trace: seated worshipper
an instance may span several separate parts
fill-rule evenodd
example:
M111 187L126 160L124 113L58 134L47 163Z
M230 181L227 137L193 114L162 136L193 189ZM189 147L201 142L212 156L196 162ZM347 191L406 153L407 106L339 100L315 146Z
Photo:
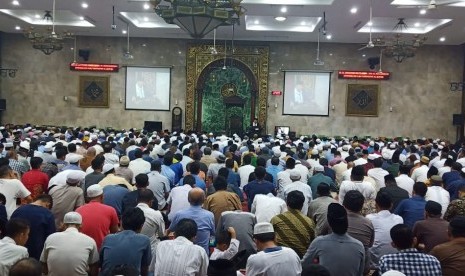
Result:
M49 179L48 175L40 170L43 162L43 159L39 157L32 157L30 160L31 170L27 172L22 176L21 180L25 187L31 192L31 196L34 201L37 196L46 192L47 190Z
M465 185L461 187L460 187L458 191L459 197L458 195L458 199L451 201L447 208L447 209L444 215L444 219L448 221L451 221L454 217L459 216L465 216Z
M173 188L170 193L167 200L168 208L168 220L173 222L174 216L177 212L181 210L187 209L191 206L188 200L188 194L191 189L195 187L195 178L191 175L186 175L184 178L183 186L178 186Z
M161 162L157 161L151 161L151 171L148 175L148 184L147 189L151 190L156 198L158 203L158 210L164 210L167 206L166 198L168 198L170 190L170 185L169 181L166 177L161 174Z
M371 177L375 180L376 184L376 188L375 186L376 191L378 191L382 188L386 186L385 185L384 177L390 173L382 168L383 160L382 158L376 158L373 162L374 168L368 170L367 175Z
M155 275L207 275L207 270L209 261L208 256L202 247L194 244L199 227L195 221L187 218L184 218L179 221L174 229L174 240L167 240L163 241L158 244L156 252Z
M312 199L315 199L317 196L317 187L322 183L326 184L332 188L333 190L337 191L337 188L335 183L330 177L325 175L324 172L324 167L320 165L316 165L314 169L314 174L308 179L307 184L311 187L312 193Z
M411 174L411 178L416 182L425 182L428 178L427 176L429 168L428 165L430 160L429 159L427 156L422 156L420 160L420 167L417 168L413 170L413 171Z
M64 231L52 234L47 238L41 255L40 260L44 268L44 274L49 275L85 275L98 276L98 271L99 253L95 241L88 236L79 232L82 224L82 218L80 214L75 212L69 212L63 217Z
M392 245L400 251L397 253L384 255L380 258L379 265L379 272L384 273L390 270L396 270L408 275L437 276L442 276L440 262L434 257L430 255L422 253L415 249L416 243L416 239L413 234L408 225L404 224L398 224L391 228L390 233L392 241Z
M364 170L363 166L356 166L352 168L350 177L350 181L348 180L342 182L340 186L338 198L339 198L339 203L343 204L342 203L344 199L346 193L351 190L356 190L362 193L365 199L368 200L375 199L376 195L376 191L372 184L364 181Z
M70 152L66 155L66 159L65 159L69 164L65 166L61 169L61 171L72 170L77 170L81 171L81 169L79 165L79 161L84 157L82 155ZM70 144L67 146L74 145L74 149L76 146L75 144Z
M449 193L450 195L450 199L453 200L458 198L458 189L463 186L465 186L465 167L461 169L460 168L460 172L454 171L454 162L452 169L452 171L443 175L444 184L446 189ZM452 179L452 180L447 181L445 177L449 174L453 174L451 173L456 173L459 175L457 179L453 179L453 178L453 176L447 179ZM457 164L461 166L458 162Z
M104 204L112 207L116 210L118 217L119 218L121 218L122 212L122 206L124 197L129 193L129 191L126 186L122 184L117 184L119 185L108 185L103 188L103 202Z
M238 250L240 243L236 238L236 233L234 227L228 227L227 231L220 231L216 236L216 247L213 251L210 257L210 260L225 259L231 260L238 252Z
M128 166L128 167L133 173L135 177L139 174L145 174L149 172L150 172L151 167L150 163L142 159L143 153L139 148L134 151L135 157L135 159L131 161L130 162ZM136 182L133 178L132 183Z
M168 233L176 231L175 230L178 222L182 219L187 218L195 220L197 223L198 229L195 243L200 246L202 246L208 255L209 249L209 244L210 236L214 236L215 232L214 216L212 212L202 209L202 206L205 201L205 194L202 189L198 188L194 188L189 191L188 198L190 205L188 209L178 211L175 215L168 230Z
M405 199L409 198L408 192L402 188L398 187L394 177L389 174L384 177L385 181L385 187L384 187L379 190L389 194L393 203L392 210L395 210L400 202Z
M24 205L15 210L15 211L10 218L23 219L28 222L30 229L29 237L25 246L28 250L29 256L39 260L46 238L56 231L55 226L55 219L50 209L53 203L51 195L43 194L36 197L35 201L30 204Z
M257 161L257 166L260 166L266 168L266 160L262 158L258 158ZM273 176L266 171L265 177L264 179L272 183L273 183ZM247 183L252 181L256 179L256 177L253 171L252 171L249 176L248 181Z
M123 177L128 182L133 184L134 174L133 172L129 167L130 160L128 156L122 156L119 161L119 166L115 168L115 175L118 176Z
M248 182L249 184L249 178L250 174L254 172L255 168L255 167L251 165L252 159L252 155L248 155L245 155L243 159L242 166L238 168L238 173L240 177L240 187L243 188Z
M83 178L82 174L78 171L71 171L67 175L66 181L66 185L60 186L54 186L49 188L49 194L53 200L53 204L51 210L55 218L55 225L58 230L61 226L64 215L69 212L74 211L85 203L83 191L79 186Z
M399 187L407 191L410 197L412 196L413 186L415 182L409 176L410 169L409 166L405 165L401 165L403 166L400 166L399 174L400 175L395 178L398 188Z
M25 164L20 161L18 161L18 157L17 153L13 150L11 150L7 152L6 157L9 161L9 165L11 169L15 172L15 175L18 175L18 178L22 178L20 177L29 170L25 165Z
M140 190L148 189L147 188L149 184L148 179L148 175L146 174L140 174L135 177L136 189L136 190L130 192L125 195L122 200L122 210L121 208L122 214L128 208L132 207L136 207L139 193ZM151 208L155 209L153 210L158 210L158 202L156 198L154 196L153 202Z
M349 226L347 232L350 236L360 241L364 245L365 251L365 267L364 274L368 273L370 269L370 261L368 249L373 246L374 238L374 228L370 220L366 218L360 213L363 207L364 199L363 195L359 191L353 190L346 193L343 204L347 211L348 224Z
M183 155L179 153L175 153L174 156L173 162L170 166L170 167L173 171L175 174L174 184L178 184L180 179L183 177L184 171L182 163L179 161L182 161Z
M302 258L309 246L311 242L315 237L315 225L312 220L301 212L302 207L305 201L305 196L301 191L295 190L287 194L286 201L288 209L289 210L272 218L271 221L276 234L276 244L288 247L292 249Z
M295 191L299 191L303 193L305 199L304 204L301 210L301 212L305 215L307 215L309 202L311 201L312 197L312 192L310 187L305 183L301 181L300 182L301 177L300 173L296 170L295 169L290 171L290 175L292 182L284 187L283 190L283 194L286 199L288 197L287 196L290 192Z
M390 231L392 227L398 224L402 224L404 220L400 216L393 214L390 211L392 207L392 200L389 194L383 191L379 191L375 200L377 213L368 215L365 217L372 222L374 229L374 239L373 246L369 249L371 264L372 269L377 268L379 262L379 258L387 254L397 253L397 250L391 246L391 242Z
M420 220L424 220L424 213L426 202L424 198L426 194L427 190L427 186L422 182L418 182L414 184L412 197L408 199L405 199L399 203L398 207L393 211L393 213L402 217L405 224L412 228L415 223Z
M86 191L88 187L92 185L97 184L102 180L105 178L105 174L103 174L103 168L104 162L105 160L103 156L96 156L91 162L91 167L93 171L85 176L83 188L85 197L87 197L87 195Z
M429 253L433 247L437 245L448 241L448 229L449 223L441 218L441 205L434 201L427 201L425 208L425 219L416 222L412 230L414 235L417 239L418 247L416 247L426 253Z
M40 263L40 262L33 258L24 258L18 261L12 266L11 267L8 275L11 276L42 276L42 267Z
M262 223L257 223L254 228L254 239L259 252L250 256L247 261L246 275L262 275L275 276L290 275L300 275L301 271L301 264L299 256L290 248L282 246L277 246L275 242L275 234L273 226L269 223L264 222Z
M9 274L10 267L14 265L18 261L24 258L28 258L28 253L27 248L24 247L28 239L30 229L27 221L20 219L10 219L7 224L4 237L0 241L0 275L5 275L5 276Z
M100 250L104 237L111 233L116 233L119 229L118 225L119 221L116 211L114 208L103 204L103 190L101 186L96 183L88 188L87 192L90 202L76 209L76 212L82 216L82 221L81 232L89 236L95 240L98 249Z
M219 218L224 211L242 210L242 206L239 197L234 193L227 191L227 185L226 178L222 177L223 176L219 176L213 181L213 186L216 191L212 194L208 196L204 204L203 203L203 208L213 213L215 218L215 225L217 225Z
M328 211L327 220L332 232L331 234L317 237L310 245L302 260L302 264L305 265L316 263L321 265L330 271L331 275L363 275L364 269L365 252L363 244L359 241L353 238L347 234L348 222L346 209L338 203L331 203L328 207Z
M32 202L31 194L22 183L22 182L17 179L16 178L11 168L7 165L2 165L0 168L0 193L4 195L6 200L4 205L7 213L8 219L16 208L16 203L17 199L24 199L27 203Z
M238 211L227 211L222 213L216 231L216 235L219 235L221 231L226 231L230 227L241 230L236 233L236 239L240 242L238 250L243 258L240 259L236 265L236 267L243 269L246 267L246 263L248 256L257 252L255 243L253 237L254 225L256 224L256 220L255 215L248 212ZM245 251L245 253L241 252Z
M4 236L5 227L8 220L8 218L5 206L6 200L5 196L4 195L0 193L0 237Z
M286 161L285 166L286 164L285 170L282 171L277 174L277 179L278 177L277 184L277 191L279 196L283 199L285 199L284 195L283 194L284 187L289 184L293 182L292 181L290 177L290 171L294 169L295 167L295 159L289 157Z
M91 165L92 160L96 157L96 149L93 147L89 147L86 152L84 156L80 161L79 163L80 167L83 171L86 171ZM52 147L49 148L52 149Z
M255 195L259 194L263 194L265 195L269 193L276 195L276 191L274 186L272 183L265 180L264 179L266 172L265 168L258 166L260 167L256 167L254 171L257 178L257 179L249 183L243 187L244 192L247 196L248 204L248 210L251 210L251 206L253 202Z
M105 176L98 184L103 188L108 185L114 185L123 184L131 191L133 190L133 186L125 179L123 177L117 176L115 174L115 169L114 165L106 164L103 167L102 171Z
M255 214L257 222L270 222L273 217L277 215L281 214L287 211L287 206L285 201L280 198L273 195L270 193L266 195L259 194L255 196L251 208L251 213Z
M196 187L200 188L206 192L207 189L205 181L199 176L200 170L200 163L196 161L191 163L190 163L188 167L189 167L189 175L193 176L195 180L195 183ZM185 179L181 178L178 186L180 186L184 185L184 180Z
M117 154L112 153L113 148L110 142L103 142L102 145L104 152L103 157L104 155L105 160L105 164L115 165L119 164L119 158Z
M428 201L430 200L438 203L442 206L442 210L441 217L444 215L450 202L450 195L442 186L442 182L443 184L442 178L436 175L435 175L431 177L430 185L425 196L425 200Z
M282 171L282 166L280 166L280 161L279 157L273 156L270 161L270 165L267 164L266 169L267 173L271 174L273 178L273 184L276 185L277 185L277 177L278 173ZM268 161L267 162L268 164Z
M431 166L428 171L427 174L427 181L426 179L424 183L429 187L430 185L431 187L431 177L435 175L438 175L438 170L435 166Z
M321 183L317 188L316 194L318 197L310 202L308 211L307 215L316 223L315 232L315 236L325 235L330 233L330 231L327 219L327 212L329 204L333 203L337 203L337 201L331 197L330 188L327 184Z
M103 242L100 252L100 257L101 275L119 275L118 270L125 268L135 273L134 275L148 276L148 270L152 257L150 241L147 236L140 234L145 221L144 212L138 208L129 208L123 213L122 220L122 225L123 231L106 236Z
M241 202L245 201L244 200L243 193L241 189L240 190L239 185L233 184L228 183L227 187L227 191L234 193L238 196ZM224 177L228 182L229 177L229 174L233 171L231 171L227 168L221 168L218 172L218 176L220 176ZM214 191L214 187L210 186L208 191L209 193L213 193Z
M453 217L450 222L448 231L450 239L450 241L441 244L434 247L430 252L430 254L437 258L440 261L442 270L442 275L447 276L465 275L465 217L461 216Z

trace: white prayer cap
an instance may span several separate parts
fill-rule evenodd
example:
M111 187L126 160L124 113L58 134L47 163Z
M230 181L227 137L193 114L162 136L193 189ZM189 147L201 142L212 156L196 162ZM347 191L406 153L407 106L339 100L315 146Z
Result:
M99 184L95 184L88 187L87 192L87 196L90 198L94 198L99 196L103 194L103 190L101 186Z
M253 235L268 233L274 233L274 229L271 223L266 222L263 222L255 224L254 229Z
M79 213L75 212L69 212L65 214L63 221L64 224L82 224L82 217Z

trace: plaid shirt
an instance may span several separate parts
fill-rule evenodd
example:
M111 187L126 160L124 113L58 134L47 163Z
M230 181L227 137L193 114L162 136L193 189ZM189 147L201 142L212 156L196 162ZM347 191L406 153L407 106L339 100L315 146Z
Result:
M380 272L384 273L390 270L395 270L399 271L403 273L407 276L441 276L442 274L440 262L433 256L427 254L421 253L416 249L412 248L408 249L402 250L397 253L385 255L380 258L379 265Z
M9 159L9 165L13 171L15 171L21 174L23 174L28 171L28 168L21 162L17 160L13 159Z

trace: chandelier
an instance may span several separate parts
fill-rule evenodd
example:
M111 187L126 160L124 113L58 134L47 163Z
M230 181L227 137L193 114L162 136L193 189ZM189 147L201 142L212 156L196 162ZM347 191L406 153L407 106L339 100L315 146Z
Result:
M165 20L166 23L178 25L181 28L190 34L190 36L196 39L200 39L213 30L220 26L230 26L239 23L240 16L244 14L245 10L241 5L242 0L164 0L170 5L159 5L163 0L151 0L155 13Z
M389 58L393 58L396 62L400 63L404 61L405 59L415 57L416 49L422 46L427 39L426 37L420 37L419 35L415 35L413 39L409 40L403 40L401 34L396 34L393 40L386 42L386 47L383 51L384 55ZM408 27L404 21L404 18L399 18L398 22L394 28L394 30L398 30L402 33L402 31L407 29Z
M24 31L24 35L31 43L34 49L42 51L45 55L49 55L56 51L59 51L63 49L64 40L73 38L73 33L65 32L61 34L55 32L55 0L53 0L53 5L52 16L49 10L45 12L44 20L49 21L50 19L52 24L51 28L47 28L47 32L41 32L37 31L33 28Z

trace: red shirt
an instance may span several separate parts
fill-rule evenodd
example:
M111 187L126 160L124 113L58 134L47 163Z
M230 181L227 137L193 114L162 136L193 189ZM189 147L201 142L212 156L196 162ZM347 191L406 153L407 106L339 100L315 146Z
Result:
M31 193L31 197L34 199L39 195L46 193L48 186L49 178L47 174L43 172L42 172L38 169L32 169L24 174L21 179L21 180L24 185Z
M106 235L110 234L110 227L114 225L118 225L119 221L116 212L114 208L106 205L99 202L92 201L80 207L75 211L82 215L82 221L81 232L89 236L95 240L98 250L99 250Z

